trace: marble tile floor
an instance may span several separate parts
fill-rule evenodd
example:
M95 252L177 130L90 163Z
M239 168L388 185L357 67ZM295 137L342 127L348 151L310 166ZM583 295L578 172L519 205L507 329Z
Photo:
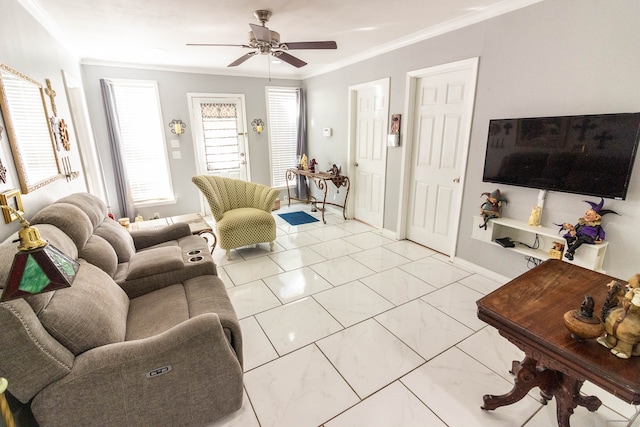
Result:
M245 396L243 408L209 427L375 427L406 426L437 427L501 426L556 427L555 401L543 406L538 400L538 389L516 404L489 411L480 410L483 394L504 394L512 388L513 378L509 371L513 359L521 360L524 354L477 317L475 301L503 284L495 278L485 277L468 266L454 265L443 255L408 241L396 241L383 235L380 231L356 221L344 221L340 214L326 212L327 225L320 222L292 227L276 214L302 209L320 219L320 213L311 213L308 205L296 204L287 209L286 205L274 213L279 232L275 252L269 252L267 244L232 251L232 261L226 260L224 251L218 248L213 252L220 272L241 322L244 342ZM640 426L640 420L630 421L636 415L636 408L586 382L582 392L598 395L604 404L594 414L579 406L570 420L573 426L604 427Z

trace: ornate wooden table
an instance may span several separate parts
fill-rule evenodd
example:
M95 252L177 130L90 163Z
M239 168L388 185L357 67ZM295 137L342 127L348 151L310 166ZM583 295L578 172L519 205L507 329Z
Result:
M601 307L607 295L607 285L613 278L560 260L550 259L488 295L477 301L479 319L498 329L499 333L520 348L527 355L522 362L513 361L512 372L515 376L515 384L510 392L501 396L485 395L482 409L491 410L520 401L533 387L540 387L543 404L555 396L556 401L558 426L570 427L569 418L578 405L586 407L590 411L595 411L602 403L596 396L580 396L580 390L584 381L588 380L625 401L636 405L640 403L640 356L625 360L617 357L594 340L581 343L573 339L564 325L563 316L566 311L578 309L586 294L591 295L596 303L594 314L599 316ZM621 284L627 282L617 279Z
M323 199L321 203L310 195L310 186L307 182L307 199L301 199L291 196L289 186L287 185L288 200L290 205L291 199L305 201L308 203L312 203L314 207L322 212L322 221L326 224L324 217L324 213L327 204L342 208L343 212L343 217L346 221L346 208L350 187L350 182L348 177L330 172L312 172L295 168L291 168L286 170L286 178L287 182L294 180L297 182L297 176L304 176L308 181L313 181L318 189L323 192ZM337 192L342 187L346 188L346 192L343 204L337 204L326 201L328 189L327 181L331 181L335 186Z

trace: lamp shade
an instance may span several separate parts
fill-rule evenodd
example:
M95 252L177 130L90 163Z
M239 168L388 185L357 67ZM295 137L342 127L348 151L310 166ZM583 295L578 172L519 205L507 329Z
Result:
M79 263L62 252L50 243L36 249L25 251L20 251L16 253L5 288L0 301L4 301L14 299L71 286L79 267Z

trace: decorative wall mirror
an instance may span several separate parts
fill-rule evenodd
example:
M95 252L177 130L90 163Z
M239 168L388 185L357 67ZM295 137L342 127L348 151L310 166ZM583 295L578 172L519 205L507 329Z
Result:
M47 184L61 177L56 155L53 137L48 118L41 84L4 64L0 64L0 105L18 174L23 195Z

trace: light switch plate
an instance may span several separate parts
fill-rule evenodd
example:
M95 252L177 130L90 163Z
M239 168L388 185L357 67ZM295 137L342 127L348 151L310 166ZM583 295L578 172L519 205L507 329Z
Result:
M174 148L179 148L180 146L180 141L175 139L170 141L171 143L171 147Z

